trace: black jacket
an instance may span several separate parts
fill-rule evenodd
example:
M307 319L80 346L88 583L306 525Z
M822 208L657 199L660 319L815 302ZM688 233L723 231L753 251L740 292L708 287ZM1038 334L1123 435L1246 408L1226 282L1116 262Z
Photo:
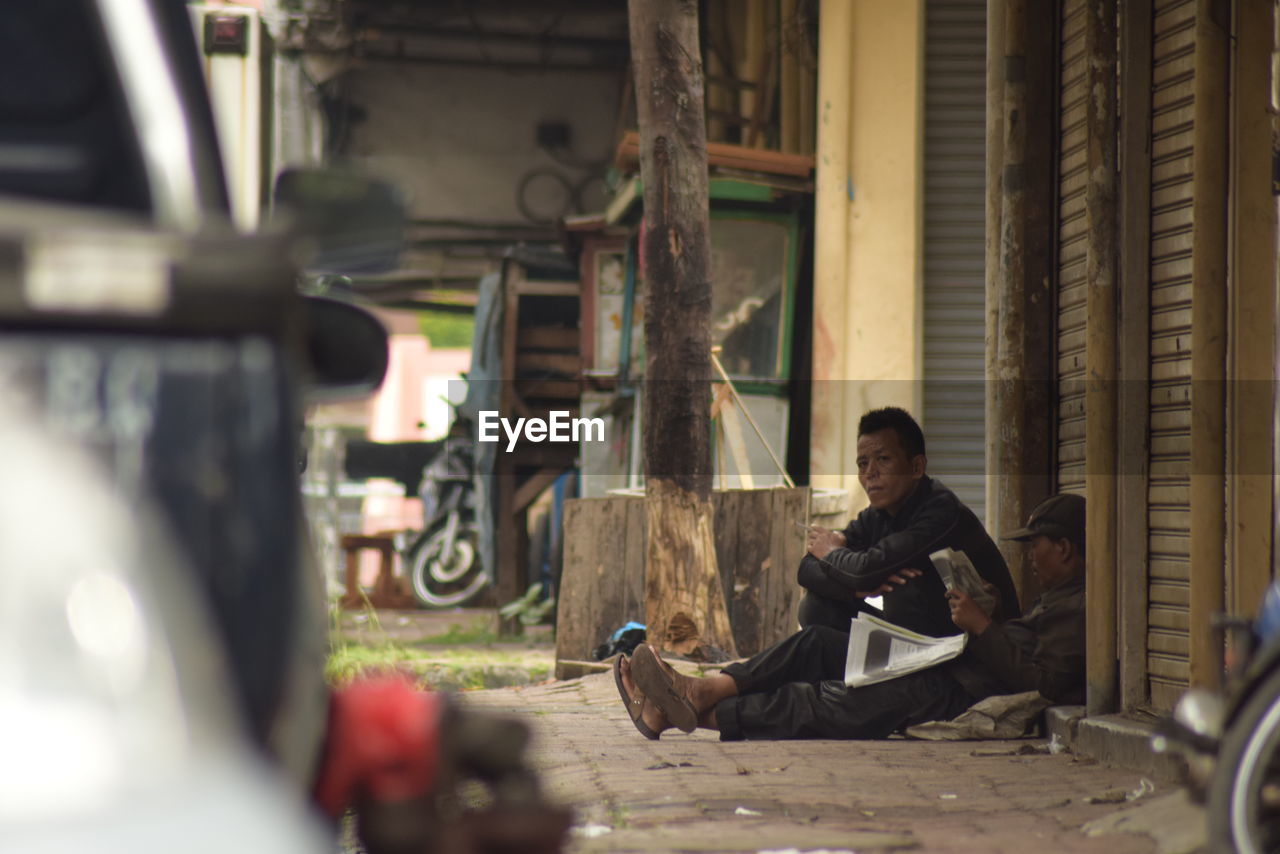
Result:
M982 635L970 638L962 655L950 667L951 674L975 697L1035 690L1052 703L1079 704L1085 701L1085 578L1081 575L1043 593L1025 617L990 626Z
M855 591L875 591L897 570L905 568L920 569L923 575L883 595L885 620L929 636L955 635L960 631L951 620L943 585L928 556L943 547L964 551L983 579L994 584L1000 593L1000 620L1018 617L1021 611L1012 578L1001 553L973 512L942 484L925 476L900 511L894 516L875 508L864 509L843 531L848 547L834 549L822 562L806 553L797 572L800 585L815 595L850 604L856 601Z

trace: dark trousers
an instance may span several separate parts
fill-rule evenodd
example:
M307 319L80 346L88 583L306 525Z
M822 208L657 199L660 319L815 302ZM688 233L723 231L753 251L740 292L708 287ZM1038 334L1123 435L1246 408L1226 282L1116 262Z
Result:
M850 621L860 612L864 612L883 618L883 611L868 605L862 599L856 599L851 602L843 602L829 599L812 592L806 592L799 605L797 615L801 629L813 626L826 626L847 633L850 629Z
M740 694L720 702L714 709L722 740L763 739L861 739L882 738L913 724L956 717L976 701L950 674L945 664L868 686L848 689L843 680L849 634L824 626L811 626L746 661L728 665L723 671L734 679Z

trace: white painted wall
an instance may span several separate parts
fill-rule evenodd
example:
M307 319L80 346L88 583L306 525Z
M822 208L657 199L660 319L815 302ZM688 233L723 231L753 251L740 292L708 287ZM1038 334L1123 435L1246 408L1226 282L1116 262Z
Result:
M559 163L535 144L535 132L539 121L563 121L571 127L572 157L582 161L611 161L622 74L614 71L507 71L496 68L394 65L381 63L348 72L345 88L348 99L366 113L362 122L352 125L347 152L381 176L395 178L409 194L412 214L417 218L512 223L526 222L516 203L516 190L524 176L536 169L554 169L573 184L604 169L576 169ZM527 198L536 211L557 211L564 191L553 177L533 186ZM589 192L588 212L603 208L602 187L597 183Z

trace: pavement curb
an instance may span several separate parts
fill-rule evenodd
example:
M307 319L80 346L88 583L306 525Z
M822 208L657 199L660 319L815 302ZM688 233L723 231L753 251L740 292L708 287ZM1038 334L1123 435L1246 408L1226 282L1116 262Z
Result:
M1088 716L1084 706L1054 706L1046 710L1046 729L1050 738L1056 738L1074 754L1135 771L1152 778L1170 782L1180 782L1183 774L1182 761L1168 755L1154 753L1149 745L1153 724L1116 714Z

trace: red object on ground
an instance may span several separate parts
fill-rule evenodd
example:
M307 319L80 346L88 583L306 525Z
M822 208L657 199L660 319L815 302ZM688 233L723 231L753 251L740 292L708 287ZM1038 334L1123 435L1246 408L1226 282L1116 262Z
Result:
M415 689L405 678L381 677L360 680L332 694L325 753L315 788L315 801L325 813L336 820L358 795L376 802L401 802L428 794L435 783L439 754L439 725L444 703L441 697Z

